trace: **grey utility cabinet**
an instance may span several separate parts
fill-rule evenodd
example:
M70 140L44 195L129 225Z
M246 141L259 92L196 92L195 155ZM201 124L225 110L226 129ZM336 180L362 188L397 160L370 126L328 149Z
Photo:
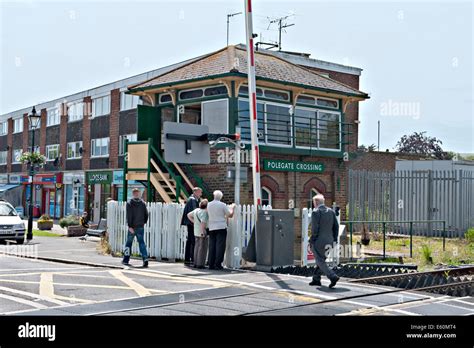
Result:
M258 215L256 237L256 261L258 269L266 270L272 267L294 265L294 210L278 210L274 209L272 210L259 210Z

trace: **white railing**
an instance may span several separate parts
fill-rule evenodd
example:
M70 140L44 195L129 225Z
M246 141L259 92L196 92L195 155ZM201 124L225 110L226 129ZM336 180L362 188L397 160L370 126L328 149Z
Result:
M185 204L167 203L152 203L146 203L149 214L149 219L146 225L144 238L148 249L149 256L160 260L164 258L171 260L183 260L184 258L187 229L180 224ZM250 205L235 206L234 217L228 220L228 231L224 264L230 268L239 268L241 264L242 250L247 246L255 220L255 208ZM107 208L107 229L109 236L109 243L113 253L122 253L128 232L126 221L126 202L109 201ZM138 244L135 239L132 248L132 255L139 253ZM265 207L262 209L271 209L271 207Z

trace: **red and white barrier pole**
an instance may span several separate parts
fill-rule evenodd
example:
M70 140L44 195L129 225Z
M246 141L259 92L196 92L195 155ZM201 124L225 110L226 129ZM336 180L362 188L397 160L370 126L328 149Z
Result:
M247 46L248 80L249 104L249 108L251 135L252 164L254 201L254 205L257 209L261 207L261 196L260 173L259 153L258 136L258 125L257 110L256 89L255 66L254 44L253 41L254 37L253 33L252 14L252 7L251 0L245 0L245 18L246 24Z

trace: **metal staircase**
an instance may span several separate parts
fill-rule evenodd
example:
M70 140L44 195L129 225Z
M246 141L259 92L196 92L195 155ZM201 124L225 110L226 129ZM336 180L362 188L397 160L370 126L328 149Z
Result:
M153 201L154 190L164 203L173 203L171 202L183 203L189 196L194 185L184 170L176 163L167 163L153 145L152 138L147 141L140 141L130 142L126 141L125 148L126 158L124 162L124 195L123 200L126 200L127 189L126 188L129 180L142 181L147 188L147 201ZM191 174L197 185L204 186L202 179L188 166L185 170ZM209 196L207 190L203 188L204 196Z

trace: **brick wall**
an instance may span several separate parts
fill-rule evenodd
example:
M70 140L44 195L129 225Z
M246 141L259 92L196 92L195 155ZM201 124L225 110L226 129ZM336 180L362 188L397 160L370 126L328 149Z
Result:
M60 108L60 119L59 134L60 152L62 156L60 167L63 171L66 167L67 153L67 144L68 138L67 140L68 130L68 124L67 107L66 103L63 103Z
M13 120L14 119L10 118L7 120L8 124L7 144L8 148L7 161L7 172L10 173L12 172L12 163L13 143Z
M39 138L38 140L40 148L40 153L46 155L46 137L47 115L47 111L44 107L44 109L41 109L40 115L41 115L40 127L39 134Z
M82 122L82 135L83 147L82 162L82 166L83 170L90 170L90 153L91 139L90 118L92 114L92 101L91 97L85 97L83 101L85 106L84 109L84 116Z
M29 139L29 128L28 115L26 112L23 116L23 123L22 142L22 146L23 152L27 152L28 151ZM27 166L26 164L22 164L21 168L22 171L26 171L27 170Z
M111 111L109 117L109 137L110 141L109 146L109 168L118 168L119 137L119 128L120 106L120 89L115 89L111 91Z
M348 169L357 170L377 171L390 172L395 170L395 166L396 160L418 160L426 158L426 156L396 153L390 152L377 152L358 152L353 154L354 158L350 160L348 165Z

